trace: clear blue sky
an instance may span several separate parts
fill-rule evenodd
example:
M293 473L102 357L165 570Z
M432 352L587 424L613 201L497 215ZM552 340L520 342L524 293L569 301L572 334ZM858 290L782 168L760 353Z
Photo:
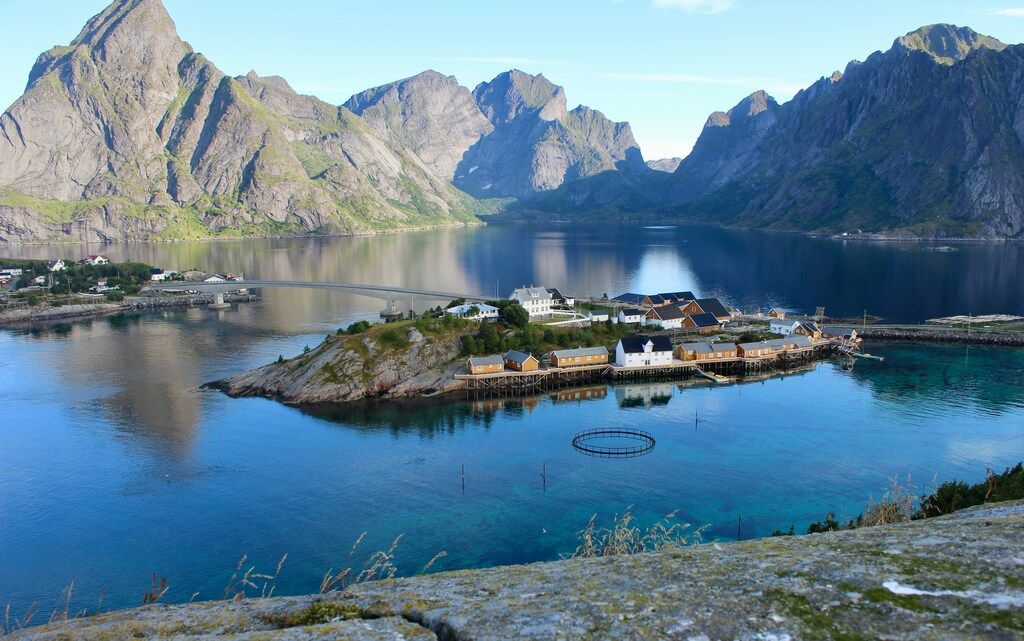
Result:
M895 37L928 23L945 22L969 26L1009 43L1024 42L1024 0L975 3L963 0L899 0L844 2L753 0L448 0L164 0L182 37L233 76L254 69L262 75L281 74L298 90L338 104L357 91L432 68L454 76L470 87L512 67L543 74L565 87L571 107L583 102L616 120L629 120L647 159L686 154L710 112L730 107L752 91L763 88L783 102L799 88L879 49L887 49ZM21 92L31 65L40 52L71 40L89 17L104 8L105 0L0 0L0 104L9 105Z

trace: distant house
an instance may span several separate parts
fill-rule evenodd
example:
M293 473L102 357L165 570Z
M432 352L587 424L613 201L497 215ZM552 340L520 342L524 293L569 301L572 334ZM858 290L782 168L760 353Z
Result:
M642 324L644 321L644 313L642 310L635 308L624 308L619 311L618 316L618 322L625 324Z
M45 285L47 282L48 277L46 276L40 275L33 279L33 283L37 285Z
M774 308L768 312L768 317L778 319L786 319L786 313L783 309L779 308Z
M224 275L215 274L205 279L203 282L208 283L224 283L228 281Z
M796 321L781 319L776 319L769 322L769 333L779 334L783 336L787 336L792 333L795 328L800 324Z
M680 329L683 325L683 320L685 316L677 305L671 304L654 307L648 311L645 317L645 324L665 329Z
M61 259L55 259L48 261L47 266L48 271L52 272L56 272L63 271L66 267L65 262Z
M822 333L822 337L827 339L834 340L856 341L858 338L858 333L856 329L844 326L826 325L821 327Z
M664 302L677 304L681 305L685 303L696 299L695 295L690 291L684 291L680 292L659 293L657 296L661 298Z
M732 343L720 343L697 342L693 343L684 343L676 347L676 358L686 361L697 360L728 359L737 357L737 346Z
M673 351L671 342L667 336L636 336L620 339L616 347L616 365L623 367L671 365L673 358Z
M448 308L446 312L453 315L473 320L493 319L497 319L499 315L498 308L490 305L479 303L481 304L466 304Z
M105 265L110 263L109 258L105 255L88 255L82 262L83 264L96 266L97 265Z
M150 270L150 280L153 282L162 282L174 277L179 273L174 270L165 270L157 268L154 268Z
M789 351L805 351L813 348L813 343L808 337L800 335L791 335L785 338L749 343L744 343L737 346L738 355L742 357L761 357L775 355Z
M587 317L591 323L607 322L610 318L608 311L604 310L591 310L587 313Z
M712 314L720 321L724 322L730 320L732 316L728 310L721 302L718 298L700 298L695 301L699 306L702 312Z
M2 267L0 270L0 278L9 279L20 277L23 273L23 269L19 268L9 267Z
M562 350L553 351L550 356L550 362L552 366L561 368L603 364L607 364L609 360L609 352L605 346Z
M575 302L574 298L565 296L556 288L548 288L547 290L550 295L553 304L571 307L573 306Z
M108 291L120 289L116 286L112 287L109 286L109 282L107 278L101 278L89 289L96 293L102 293Z
M711 313L700 313L696 314L685 314L682 323L682 327L686 329L696 330L702 333L708 333L718 331L721 327L720 320Z
M712 346L709 342L693 342L681 344L677 346L675 352L677 358L684 361L701 360L713 358L714 352Z
M661 305L667 302L661 295L656 294L652 295L632 293L627 293L614 297L613 301L630 305L645 307L652 307L657 305Z
M496 373L504 372L504 360L501 354L481 357L472 357L467 360L467 369L469 373L474 375Z
M534 371L538 369L540 364L537 358L530 354L514 350L510 350L503 357L505 367L517 371L523 372Z
M792 331L793 334L805 336L812 339L817 340L822 337L822 332L819 326L814 321L801 321L803 322L798 322Z
M547 289L542 287L524 287L515 289L508 299L517 301L528 313L530 317L543 316L551 313L552 301L551 295Z

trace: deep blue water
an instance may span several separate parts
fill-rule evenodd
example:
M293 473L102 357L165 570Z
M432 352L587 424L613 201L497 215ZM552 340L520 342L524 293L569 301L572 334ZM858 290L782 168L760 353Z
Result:
M886 362L860 361L851 372L829 363L783 377L718 388L668 383L588 388L586 400L566 400L571 394L499 401L300 410L263 399L235 399L196 390L200 384L301 350L341 324L375 316L381 301L346 294L284 290L264 292L265 301L224 312L178 310L0 331L0 602L19 614L35 600L46 614L72 580L77 608L125 606L138 604L153 571L169 578L169 600L219 597L242 553L262 571L272 571L282 553L290 554L276 588L279 594L314 591L327 569L356 565L403 533L396 560L401 574L415 574L436 552L447 552L435 570L554 559L573 550L576 533L595 512L605 523L630 505L645 524L676 509L685 522L708 525L707 538L734 538L740 515L744 539L796 524L798 531L830 509L851 517L885 488L887 476L911 474L916 488L950 478L981 479L986 467L1001 468L1024 458L1024 351L895 344L868 346ZM177 268L200 266L267 278L335 279L477 290L532 282L603 291L696 289L738 304L808 309L825 304L833 313L873 311L904 321L951 313L1021 312L1019 245L966 245L954 253L925 252L918 246L843 244L791 236L698 230L574 231L512 227L361 238L117 246L103 251ZM633 460L606 460L583 456L569 446L573 433L592 426L638 426L658 438L654 452ZM21 255L47 256L76 250L39 247L20 249ZM351 558L348 550L362 531L367 538Z

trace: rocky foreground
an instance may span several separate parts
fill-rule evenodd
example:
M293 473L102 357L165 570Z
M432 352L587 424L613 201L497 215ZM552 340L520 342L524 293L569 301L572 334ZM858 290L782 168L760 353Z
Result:
M16 641L87 641L105 639L245 640L368 639L762 639L1020 639L1024 631L1024 501L978 507L942 518L828 534L707 545L643 555L576 560L450 573L356 585L339 594L167 606L159 605L52 624L14 634Z
M421 330L408 322L389 325L377 325L359 334L332 336L316 347L292 359L284 360L226 379L209 383L204 387L221 390L232 396L261 396L295 404L331 403L383 398L399 398L437 395L461 389L465 382L453 379L453 374L464 365L460 356L462 349L461 336L477 331L477 325L471 324L457 329L439 327L433 331Z

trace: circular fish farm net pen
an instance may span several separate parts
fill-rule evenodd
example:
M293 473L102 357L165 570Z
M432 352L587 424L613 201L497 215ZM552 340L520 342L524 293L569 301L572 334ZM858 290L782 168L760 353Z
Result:
M645 431L627 428L598 428L581 432L575 435L572 440L573 448L586 455L605 458L628 458L642 456L654 449L655 441L653 435ZM611 446L601 445L596 442L605 440L617 440L623 442L623 446Z

